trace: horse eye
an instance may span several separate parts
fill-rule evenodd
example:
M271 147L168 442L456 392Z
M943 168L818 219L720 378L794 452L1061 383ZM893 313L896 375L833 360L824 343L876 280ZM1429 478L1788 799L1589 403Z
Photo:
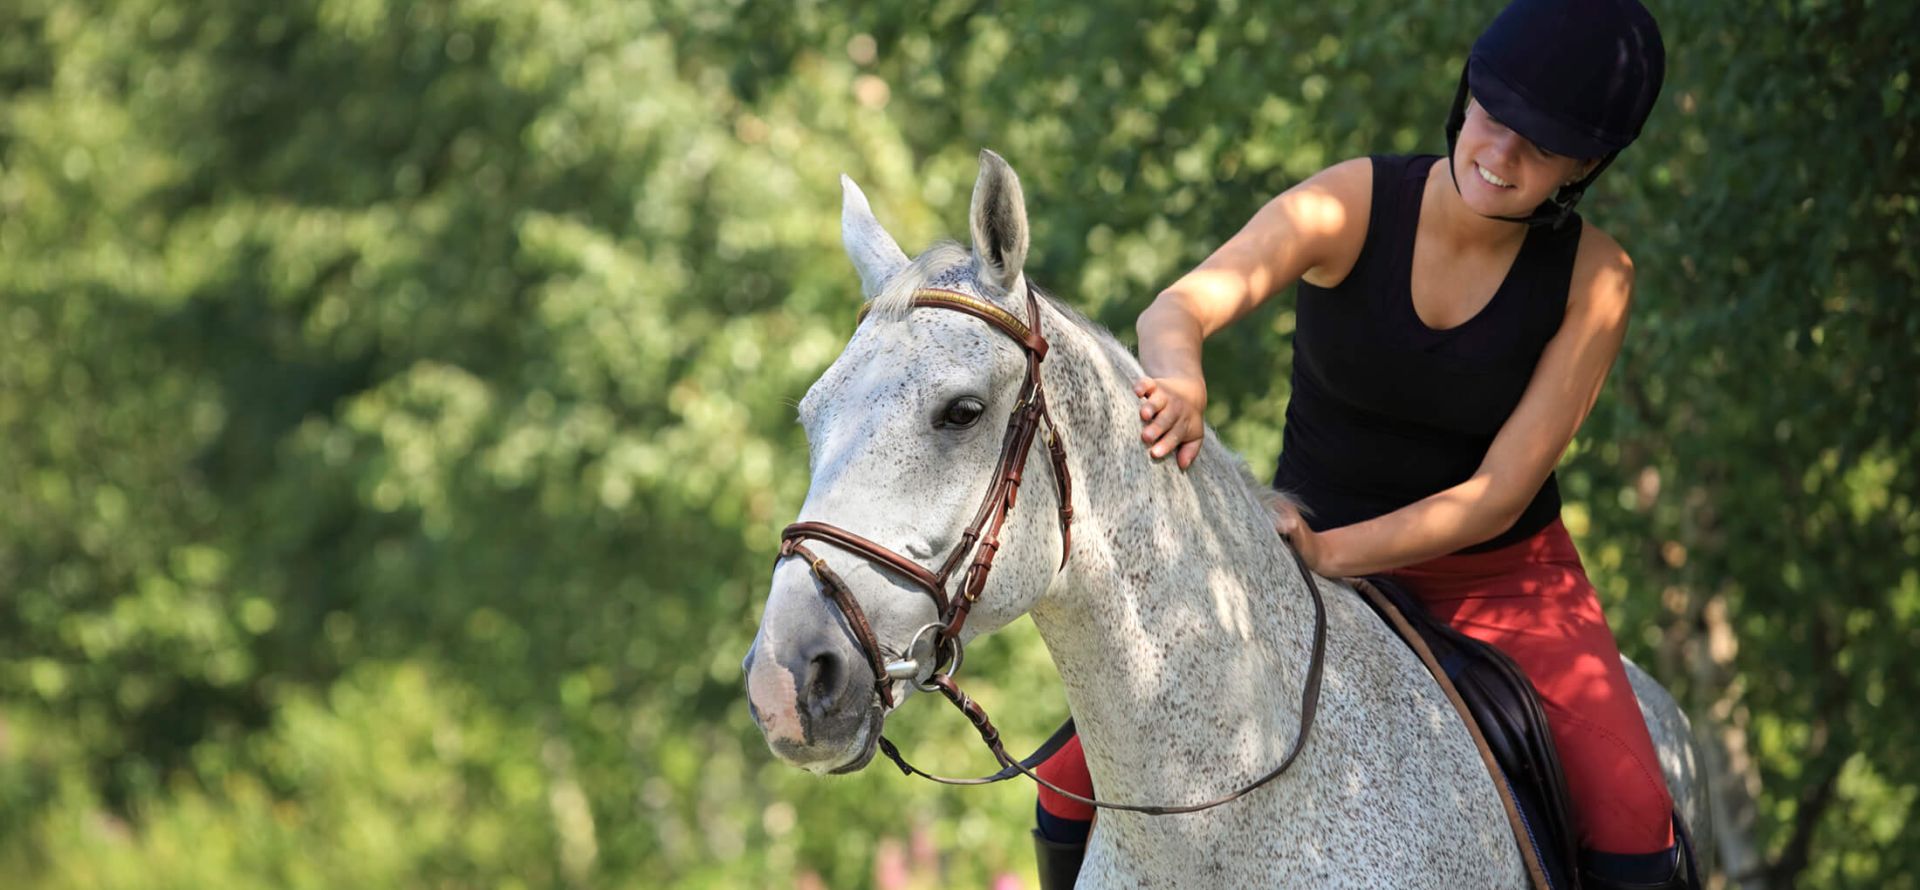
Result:
M962 396L948 404L936 426L943 428L965 428L974 424L984 411L984 405L979 399L969 396Z

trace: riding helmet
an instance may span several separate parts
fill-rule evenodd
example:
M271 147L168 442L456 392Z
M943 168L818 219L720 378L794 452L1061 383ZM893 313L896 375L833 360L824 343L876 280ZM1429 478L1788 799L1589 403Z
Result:
M1512 0L1473 44L1447 123L1450 156L1463 123L1469 92L1494 118L1542 148L1569 157L1601 160L1585 178L1564 188L1528 216L1513 221L1557 225L1567 217L1588 186L1639 133L1652 110L1664 80L1665 52L1659 29L1651 14L1636 0Z

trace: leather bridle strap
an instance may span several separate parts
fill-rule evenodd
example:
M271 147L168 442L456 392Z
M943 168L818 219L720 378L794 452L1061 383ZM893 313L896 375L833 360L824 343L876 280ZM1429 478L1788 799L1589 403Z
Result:
M848 550L860 553L904 575L920 587L934 602L937 613L944 613L948 605L944 589L945 571L936 576L908 558L864 537L829 524L814 522L796 522L789 526L783 536L783 548L798 551L797 541L806 537L829 542ZM809 562L813 562L813 557L807 557Z
M916 291L911 300L911 305L916 308L944 308L962 312L979 318L1006 333L1021 344L1036 363L1045 359L1050 345L1039 332L1037 302L1034 297L1029 283L1027 289L1032 325L1023 322L1010 312L995 305L959 292L933 288L923 288ZM871 310L873 303L865 303L856 315L856 326Z

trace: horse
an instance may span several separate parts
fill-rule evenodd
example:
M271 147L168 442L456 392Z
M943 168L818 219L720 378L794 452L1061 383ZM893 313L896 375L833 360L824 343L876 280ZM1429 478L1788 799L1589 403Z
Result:
M1465 725L1423 665L1349 587L1322 578L1324 639L1316 722L1302 726L1316 614L1308 584L1275 528L1274 497L1209 428L1189 470L1150 457L1139 439L1138 360L1110 334L1025 279L1029 227L1020 179L999 155L984 150L970 208L971 249L941 241L910 260L876 219L858 185L843 175L842 237L866 298L853 338L797 406L809 445L811 486L776 564L758 632L743 662L750 712L776 757L817 774L854 772L872 761L886 716L915 689L932 689L924 661L958 659L966 641L1029 614L1057 667L1100 798L1176 806L1214 799L1269 771L1300 735L1306 743L1285 775L1229 804L1178 816L1105 811L1090 838L1078 886L1524 888L1529 880L1500 799ZM1627 666L1674 798L1702 848L1711 849L1688 721L1671 696L1636 665ZM1029 486L988 529L990 574L949 600L930 592L928 563L946 556L938 581L984 547L980 519L1003 493L1007 452L1016 452ZM929 311L926 293L951 294L1039 327L1040 351L987 310ZM947 652L927 653L927 629L940 627L963 598L970 609ZM1041 435L1018 439L997 424L1042 400Z

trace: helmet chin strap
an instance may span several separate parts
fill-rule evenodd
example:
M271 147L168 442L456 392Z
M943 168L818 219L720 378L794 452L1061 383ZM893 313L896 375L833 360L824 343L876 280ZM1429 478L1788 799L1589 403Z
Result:
M1494 216L1489 218L1535 226L1546 226L1552 229L1559 229L1572 214L1575 206L1588 188L1618 155L1617 151L1603 157L1586 176L1576 182L1563 186L1530 213L1522 217ZM1454 155L1458 137L1463 128L1469 91L1467 70L1464 65L1455 96L1446 124L1447 140L1447 163L1450 179L1458 195L1460 191L1455 170Z

